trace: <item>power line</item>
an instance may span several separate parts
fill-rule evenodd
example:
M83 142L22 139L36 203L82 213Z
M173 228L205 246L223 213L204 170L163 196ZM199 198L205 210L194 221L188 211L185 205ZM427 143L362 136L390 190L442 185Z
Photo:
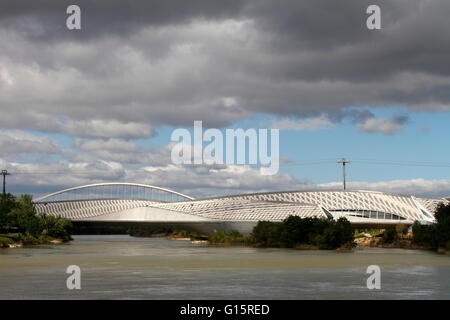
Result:
M356 159L352 162L363 164L387 165L403 166L408 167L406 166L428 167L450 167L450 163L438 162L429 162L413 161L409 161L387 160L379 160L363 159L357 160L359 159Z
M436 162L416 161L394 160L387 160L365 159L352 159L352 163L363 164L386 165L399 166L403 166L407 167L411 166L424 167L437 167L435 168L444 167L450 167L450 162ZM283 166L302 166L322 164L331 164L335 162L334 158L329 160L311 160L299 161L284 163Z
M147 173L148 171L144 169L115 169L111 168L99 169L86 169L78 168L76 169L20 169L14 170L14 175L27 175L31 176L46 175L65 175L70 174L78 176L86 176L98 174L120 174L127 171ZM450 167L450 162L436 162L422 161L400 160L374 159L364 158L352 159L352 163L360 165L379 165L392 166L415 167L427 167L442 168ZM299 161L294 161L282 162L282 166L291 167L317 165L322 165L335 163L335 159L329 158L324 158L320 159L314 159ZM4 179L5 181L5 176L10 174L5 169Z

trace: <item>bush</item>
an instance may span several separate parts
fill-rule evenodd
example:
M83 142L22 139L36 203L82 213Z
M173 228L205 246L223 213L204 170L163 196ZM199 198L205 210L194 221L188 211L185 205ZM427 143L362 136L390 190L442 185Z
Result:
M51 237L60 239L64 241L68 241L72 239L67 231L73 226L69 220L58 217L48 215L44 213L40 213L38 216L42 229L41 233Z
M418 245L430 247L435 247L436 245L435 234L435 225L422 225L418 222L416 221L413 225L412 229L413 235L413 242Z
M8 226L9 214L16 205L15 199L14 196L8 193L9 194L1 194L0 197L0 229L6 229Z
M388 226L385 230L382 236L382 242L385 244L390 244L394 242L394 241L398 239L398 236L396 228L393 226Z
M42 221L37 217L32 201L32 197L28 195L23 195L17 198L14 208L9 212L8 217L8 227L17 229L19 231L24 232L33 236L38 237L42 233L43 229Z
M319 246L319 248L324 249L335 249L345 244L353 242L354 235L353 229L349 221L345 218L341 217L336 221L329 221L329 222L325 229L321 234L317 234L313 239L312 244Z
M2 229L11 230L20 233L24 242L31 243L37 242L40 236L43 235L54 238L58 238L64 241L68 241L71 240L69 232L72 225L69 220L58 217L51 216L43 213L37 215L30 195L23 195L16 198L9 194L1 196L0 201L0 220Z
M253 230L252 235L253 238L256 243L266 246L280 246L280 237L282 229L282 223L265 221L259 221Z
M408 226L403 224L397 224L395 227L397 235L400 235L405 236L408 232Z
M435 215L436 220L435 231L434 229L435 235L435 247L445 247L450 240L450 205L444 205L442 204L437 207Z
M431 225L422 225L418 222L413 223L413 240L416 244L433 248L440 248L438 247L446 248L450 242L450 204L448 205L441 204L437 208L435 213L436 223Z
M241 243L249 241L237 231L225 232L227 231L217 231L208 237L209 242L215 244L224 244Z
M293 247L300 244L315 245L325 249L335 249L345 244L353 242L354 236L353 229L349 221L345 218L341 218L336 221L316 218L307 218L303 219L297 216L290 216L280 223L276 222L260 221L253 230L252 237L255 242L265 246L276 247Z
M306 225L301 217L295 216L291 216L283 221L283 225L280 234L280 239L279 241L281 246L286 247L292 247L299 243L303 242L306 235Z
M1 247L5 245L13 244L15 241L12 239L8 237L0 236L0 247Z

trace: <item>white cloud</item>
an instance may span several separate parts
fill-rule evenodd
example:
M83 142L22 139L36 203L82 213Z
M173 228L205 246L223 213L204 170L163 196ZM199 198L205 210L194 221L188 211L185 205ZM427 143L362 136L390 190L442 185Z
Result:
M285 119L273 122L272 124L272 128L277 128L281 130L305 131L314 131L319 130L325 128L335 126L327 117L323 116L318 116L320 117L315 117L303 119L298 121L293 121Z
M154 132L151 126L142 123L130 122L125 123L114 120L79 120L77 121L69 121L66 123L60 123L60 131L71 135L80 137L103 138L123 138L127 139L136 138L144 138L153 136Z
M8 157L27 154L57 154L61 152L55 141L54 141L48 137L42 137L33 135L24 131L16 130L0 130L0 157Z
M360 131L371 133L380 133L384 134L389 135L396 133L404 128L404 121L399 121L395 118L391 119L379 118L370 118L366 120L357 126Z
M95 140L87 140L75 139L75 145L81 150L89 152L103 150L101 151L124 152L139 152L139 147L136 143L119 139Z
M348 182L347 185L348 189L357 190L371 190L392 193L421 196L438 197L450 196L450 180L430 180L419 178L415 179L403 180L395 180L376 182ZM319 184L318 187L324 189L342 189L342 182L331 182L329 183Z
M162 162L154 165L143 164L137 165L124 165L119 161L99 159L88 155L85 159L63 160L43 164L13 162L4 158L0 158L0 166L9 170L13 175L8 178L8 185L18 190L25 188L31 193L42 195L42 190L56 191L62 188L101 182L136 182L165 187L197 197L215 196L257 192L289 190L342 189L342 182L336 182L316 184L309 181L296 178L287 174L280 173L272 176L261 175L258 169L247 166L226 165L200 166L193 165L179 166ZM347 184L349 190L371 190L394 193L421 196L437 197L450 196L450 180L429 180L419 178L415 179L372 182L356 181ZM104 142L116 149L115 142Z

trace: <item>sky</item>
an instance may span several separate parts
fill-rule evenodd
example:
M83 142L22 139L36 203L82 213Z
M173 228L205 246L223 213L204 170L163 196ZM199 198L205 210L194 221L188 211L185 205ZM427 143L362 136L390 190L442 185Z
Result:
M342 189L342 173L338 160L344 157L351 161L347 168L348 188L437 197L450 196L450 151L448 147L450 115L450 2L446 0L345 0L288 1L250 0L213 1L209 0L154 0L148 1L76 0L81 10L81 30L68 30L66 9L73 1L10 1L0 0L0 167L12 173L7 178L8 192L41 195L68 187L101 182L135 182L165 187L197 197L277 190ZM174 165L171 161L171 133L178 128L191 128L197 119L209 128L263 128L280 130L280 169L277 175L261 175L257 167L242 165ZM370 30L366 27L367 7L372 4L381 7L381 30Z

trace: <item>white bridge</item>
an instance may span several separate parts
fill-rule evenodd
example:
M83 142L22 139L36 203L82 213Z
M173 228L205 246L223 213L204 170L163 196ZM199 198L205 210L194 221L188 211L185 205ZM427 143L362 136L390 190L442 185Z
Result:
M281 221L291 215L303 217L314 217L334 219L344 216L353 224L368 226L396 224L410 225L416 221L429 223L434 222L434 212L439 203L448 203L446 199L419 198L403 195L398 195L372 191L292 191L249 194L201 199L195 199L187 195L167 189L149 185L129 183L104 183L77 187L56 192L40 198L34 201L37 212L43 212L81 222L122 222L145 223L163 223L176 225L202 232L211 232L215 230L236 230L245 234L249 233L257 221Z

